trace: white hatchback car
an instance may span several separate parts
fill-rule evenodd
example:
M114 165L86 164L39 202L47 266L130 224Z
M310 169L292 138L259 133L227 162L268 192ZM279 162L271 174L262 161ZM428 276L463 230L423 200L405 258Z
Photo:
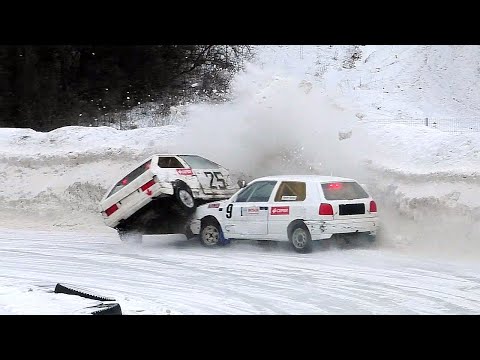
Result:
M196 206L209 202L228 198L240 189L239 185L231 181L229 171L220 165L203 157L196 155L155 154L144 160L113 185L109 189L100 203L100 211L107 226L117 229L121 236L128 232L144 233L150 225L156 225L156 233L167 233L176 232L179 230L172 227L178 217L191 215L195 210Z
M215 246L231 239L246 239L284 241L289 241L297 252L307 253L312 251L312 241L327 239L337 234L362 235L373 242L379 225L376 203L363 187L354 180L346 178L311 175L284 175L257 178L235 194L228 200L206 204L198 207L190 223L192 233L199 236L201 243L206 246Z

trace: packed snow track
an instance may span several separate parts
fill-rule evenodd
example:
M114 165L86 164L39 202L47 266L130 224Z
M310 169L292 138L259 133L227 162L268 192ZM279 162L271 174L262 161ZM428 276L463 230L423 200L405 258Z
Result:
M144 236L143 243L122 243L115 234L96 235L77 231L63 232L16 230L3 230L0 236L0 247L2 282L0 286L0 307L4 313L25 314L76 314L86 304L67 304L59 298L63 294L47 294L58 282L73 284L115 298L125 314L477 314L480 310L480 266L449 263L410 257L360 245L343 245L330 242L317 243L312 254L303 255L293 252L285 242L273 247L259 245L254 242L236 242L225 248L205 249L197 241L187 240L181 236Z

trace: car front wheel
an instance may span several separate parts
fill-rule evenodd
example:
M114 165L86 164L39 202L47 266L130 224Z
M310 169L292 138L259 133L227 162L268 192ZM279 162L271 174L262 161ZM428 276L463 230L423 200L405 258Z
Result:
M218 223L211 222L207 222L202 225L200 233L200 241L204 246L209 247L213 247L218 245L221 243L222 231Z

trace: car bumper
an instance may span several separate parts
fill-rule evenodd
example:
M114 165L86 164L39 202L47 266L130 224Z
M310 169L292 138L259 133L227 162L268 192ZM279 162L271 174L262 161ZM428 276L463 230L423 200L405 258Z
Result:
M102 212L103 219L105 224L110 227L114 228L118 226L122 221L127 219L152 201L161 196L168 193L168 188L166 192L164 187L160 184L157 183L151 187L152 193L150 196L137 194L137 190L131 194L126 198L121 200L117 205L120 204L119 209L114 213L110 216L106 216L104 212ZM132 198L129 200L130 196Z
M362 219L336 220L316 221L305 221L313 239L326 239L335 234L362 233L368 233L375 236L379 226L378 217Z

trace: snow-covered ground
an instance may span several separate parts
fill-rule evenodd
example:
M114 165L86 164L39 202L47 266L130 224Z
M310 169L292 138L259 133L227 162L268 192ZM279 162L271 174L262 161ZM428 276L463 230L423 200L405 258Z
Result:
M68 282L116 297L126 313L236 313L465 313L477 312L479 269L474 263L480 258L480 131L453 133L429 127L404 125L407 120L437 119L438 123L451 118L472 128L477 127L480 59L479 46L258 46L256 62L236 77L231 87L232 101L218 105L192 104L179 110L178 123L162 127L121 131L106 127L96 128L68 127L41 134L30 129L0 129L0 259L0 313L68 313L81 304L49 291L56 282ZM232 169L257 176L275 173L308 172L354 177L367 185L378 201L384 225L375 249L320 249L309 257L287 252L285 248L267 249L240 244L213 252L182 240L147 239L143 245L121 244L113 230L104 226L96 207L106 188L140 160L154 152L190 152L204 155ZM341 141L338 133L351 135Z
M142 244L122 244L116 236L86 234L78 231L73 234L60 231L23 231L4 231L0 234L2 282L0 286L0 308L15 314L84 314L98 302L67 295L51 293L57 282L77 285L101 295L114 298L121 306L124 314L451 314L477 314L480 310L480 267L476 264L462 264L436 261L356 247L342 248L328 242L316 245L314 253L307 255L296 254L284 244L272 249L245 242L233 243L229 248L205 249L197 242L188 241L180 237L145 236Z

